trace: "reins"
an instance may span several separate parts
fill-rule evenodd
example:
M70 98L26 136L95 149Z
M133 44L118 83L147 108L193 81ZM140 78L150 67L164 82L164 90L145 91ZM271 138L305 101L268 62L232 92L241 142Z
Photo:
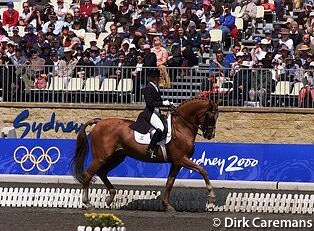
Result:
M190 121L185 118L175 109L178 109L174 106L172 104L169 108L171 109L171 113L174 114L175 114L182 120L183 124L191 130L198 135L202 136L203 135L199 133L198 130L201 129L201 125L195 125ZM192 127L188 124L192 124L193 128L190 128Z

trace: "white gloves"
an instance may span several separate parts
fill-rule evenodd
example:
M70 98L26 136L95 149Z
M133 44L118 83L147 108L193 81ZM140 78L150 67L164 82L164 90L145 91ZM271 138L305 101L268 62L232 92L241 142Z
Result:
M168 106L173 105L173 102L168 101L170 100L166 100L162 102L164 106Z

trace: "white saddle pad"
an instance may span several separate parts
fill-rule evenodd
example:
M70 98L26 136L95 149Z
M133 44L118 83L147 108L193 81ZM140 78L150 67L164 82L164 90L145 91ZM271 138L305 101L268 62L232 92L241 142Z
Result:
M151 140L151 138L155 131L155 129L145 134L142 134L136 131L134 131L135 141L141 144L149 144ZM171 139L172 128L171 123L171 114L169 114L167 120L168 129L166 138L157 143L157 145L163 145L169 143Z

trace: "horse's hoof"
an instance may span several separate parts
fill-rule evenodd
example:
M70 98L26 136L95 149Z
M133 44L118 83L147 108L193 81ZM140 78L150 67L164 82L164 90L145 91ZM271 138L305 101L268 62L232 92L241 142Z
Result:
M172 213L172 212L176 212L176 210L174 209L175 208L170 205L168 205L163 208L165 208L165 212Z
M105 200L106 205L109 207L113 201L114 197L109 196L109 198L108 196Z
M82 209L85 210L91 210L93 208L92 203L91 205L88 201L88 203L82 203Z
M215 203L216 201L216 196L214 195L208 195L208 199L209 203Z

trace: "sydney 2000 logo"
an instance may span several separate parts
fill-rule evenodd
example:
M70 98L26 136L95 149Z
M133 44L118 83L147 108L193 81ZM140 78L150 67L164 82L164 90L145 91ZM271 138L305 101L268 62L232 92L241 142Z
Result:
M20 146L15 149L13 156L16 163L20 164L21 167L24 171L29 172L35 169L40 170L38 171L44 172L48 171L51 167L59 161L60 157L60 152L59 148L54 146L50 147L46 150L40 146L36 146L31 149L28 148L24 146Z

